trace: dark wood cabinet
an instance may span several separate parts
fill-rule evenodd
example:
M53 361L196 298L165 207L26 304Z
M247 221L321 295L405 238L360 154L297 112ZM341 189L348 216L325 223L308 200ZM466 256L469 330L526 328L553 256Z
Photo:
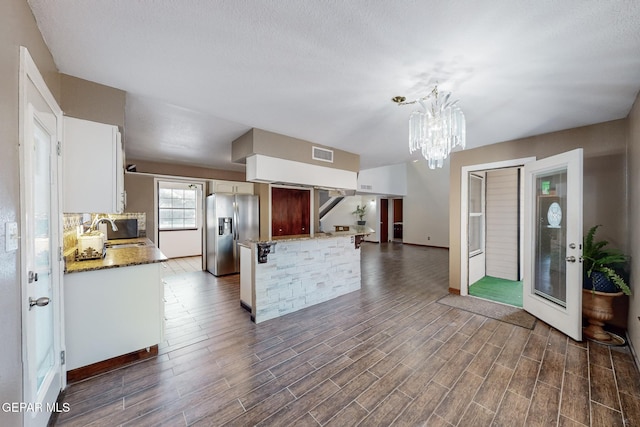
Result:
M396 223L401 223L403 220L403 199L394 199L393 202L393 222Z
M310 190L272 187L272 236L303 235L310 233Z

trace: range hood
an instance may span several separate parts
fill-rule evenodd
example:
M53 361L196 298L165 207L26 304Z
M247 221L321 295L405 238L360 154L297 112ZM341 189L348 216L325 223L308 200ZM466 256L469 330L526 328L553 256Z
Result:
M280 183L345 190L357 190L357 172L310 164L267 156L259 154L254 154L246 158L246 180L251 182L268 183Z
M251 182L264 183L279 183L356 191L360 160L359 155L313 143L303 140L255 128L232 142L232 161L246 164L246 180Z

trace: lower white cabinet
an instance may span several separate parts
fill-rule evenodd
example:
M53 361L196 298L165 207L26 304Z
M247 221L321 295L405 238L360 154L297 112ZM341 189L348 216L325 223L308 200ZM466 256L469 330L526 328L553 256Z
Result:
M160 273L161 263L147 264L66 274L64 278L64 298L66 354L66 369L71 370L159 344L163 339L164 312L163 289Z

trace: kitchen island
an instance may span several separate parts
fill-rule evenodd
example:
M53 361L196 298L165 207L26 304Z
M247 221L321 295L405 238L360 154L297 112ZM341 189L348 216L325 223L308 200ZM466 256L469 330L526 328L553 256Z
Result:
M161 262L168 259L148 238L109 241L105 257L100 259L76 261L71 256L67 259L64 278L64 293L67 377L69 381L75 381L139 360L157 355L157 346L163 339L164 310L163 289L160 272Z
M251 279L240 278L249 284L251 305L243 300L243 306L251 310L252 319L257 323L285 315L357 290L361 288L360 253L359 247L364 236L374 231L366 227L353 227L345 231L299 236L286 236L267 241L246 242L245 248L251 249L251 255L241 258L241 262L250 261L250 268L244 269L251 275Z

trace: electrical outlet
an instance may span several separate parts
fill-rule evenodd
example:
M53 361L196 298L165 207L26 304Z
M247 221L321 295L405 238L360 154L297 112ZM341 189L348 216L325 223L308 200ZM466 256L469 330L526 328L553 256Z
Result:
M430 240L430 236L428 236L427 240Z
M16 222L6 222L5 225L5 249L7 252L14 251L18 249L18 242L19 238L18 231L18 226Z

